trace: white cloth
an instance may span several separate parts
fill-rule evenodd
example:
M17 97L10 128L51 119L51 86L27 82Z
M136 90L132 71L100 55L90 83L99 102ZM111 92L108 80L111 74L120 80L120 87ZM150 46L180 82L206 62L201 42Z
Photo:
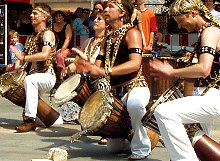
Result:
M189 139L183 124L196 123L202 123L204 130L208 134L210 130L210 127L213 123L215 119L219 118L220 114L220 106L219 102L220 94L220 90L214 89L216 88L212 88L203 96L190 96L181 98L168 102L160 104L154 111L154 115L157 121L160 131L162 137L166 147L170 155L172 161L199 161Z
M148 87L136 87L131 90L129 94L125 94L122 98L122 102L127 106L127 109L131 118L131 122L132 126L135 132L130 145L131 149L131 152L139 155L146 156L151 152L151 143L149 138L147 134L146 128L142 125L141 120L144 115L146 112L146 108L145 108L149 101L150 97L150 92ZM117 145L121 144L125 144L128 145L123 139L121 142L125 142L120 144L120 139L114 141L116 145L114 147L112 140L115 140L113 139L109 139L108 142L107 146L109 145L108 144L112 146L106 148L111 152L112 152L116 153L118 148ZM125 145L124 149L120 149L123 150L127 150L127 148ZM116 149L113 148L116 147Z
M38 98L42 96L43 93L48 91L52 89L54 86L56 81L56 77L51 74L47 73L34 73L36 74L32 74L25 77L25 87L26 97L25 112L25 116L36 118L38 103Z

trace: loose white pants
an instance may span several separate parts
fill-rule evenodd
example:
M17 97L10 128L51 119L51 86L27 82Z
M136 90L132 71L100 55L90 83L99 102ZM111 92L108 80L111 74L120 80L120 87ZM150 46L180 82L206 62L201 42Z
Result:
M190 96L177 99L169 102L163 103L158 106L154 112L154 115L157 121L160 131L162 137L166 147L170 155L172 161L198 161L198 159L190 141L187 134L183 124L196 123L202 123L205 133L209 135L210 127L213 123L215 119L219 119L220 113L220 105L219 101L220 97L220 90L214 89L216 88L212 88L203 96Z
M38 103L39 96L41 98L43 93L48 91L52 89L54 86L56 81L56 77L51 74L47 73L34 73L36 74L32 74L25 77L25 87L26 97L25 112L25 116L36 118Z
M122 102L127 106L127 109L131 118L131 123L132 127L134 130L134 135L131 142L130 146L132 153L139 154L137 155L148 156L151 151L151 143L149 138L147 134L146 128L142 125L141 120L144 115L146 112L146 105L148 104L150 97L150 92L148 87L136 87L131 90L129 94L125 94L122 98ZM107 149L111 152L115 153L120 151L121 150L127 150L129 145L128 146L128 142L121 139L115 139L118 140L112 139L108 139L107 145ZM123 149L117 148L119 147L123 147ZM126 145L121 145L124 144Z

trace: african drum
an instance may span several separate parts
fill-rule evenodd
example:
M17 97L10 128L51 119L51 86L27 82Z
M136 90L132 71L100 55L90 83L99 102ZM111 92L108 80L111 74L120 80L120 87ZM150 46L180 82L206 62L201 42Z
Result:
M15 104L22 107L25 107L26 95L25 96L24 81L26 75L27 75L25 71L23 70L21 71L16 73L12 73L8 72L0 76L0 94ZM46 127L50 127L58 118L60 114L56 111L54 109L41 99L39 97L38 104L37 113L37 117L44 123Z

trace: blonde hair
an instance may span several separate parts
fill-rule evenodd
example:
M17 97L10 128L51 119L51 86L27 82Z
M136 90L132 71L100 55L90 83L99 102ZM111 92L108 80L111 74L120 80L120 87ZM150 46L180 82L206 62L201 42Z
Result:
M171 16L177 16L183 14L188 14L193 11L199 11L201 15L205 17L208 16L210 21L211 21L217 25L218 25L219 27L220 23L211 13L208 9L203 3L201 0L176 0L171 4L170 8L169 13Z
M10 38L11 36L15 36L19 38L19 33L17 31L13 30L12 29L9 33Z

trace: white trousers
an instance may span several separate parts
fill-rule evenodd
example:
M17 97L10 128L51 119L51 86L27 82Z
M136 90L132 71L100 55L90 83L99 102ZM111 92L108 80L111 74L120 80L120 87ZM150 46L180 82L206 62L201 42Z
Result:
M25 87L26 97L25 112L25 116L36 118L38 103L39 96L41 98L43 93L48 91L52 89L55 84L56 81L56 77L48 73L34 73L36 74L32 74L25 77Z
M172 161L198 161L196 154L189 139L183 124L196 123L201 123L204 131L209 135L211 125L212 125L215 119L219 118L220 114L220 105L219 101L220 95L220 90L214 89L216 88L212 88L203 96L190 96L177 99L169 102L163 103L158 106L154 112L154 115L157 121L160 131L162 137L166 147L170 155Z
M128 143L128 142L121 139L121 138L114 140L116 139L108 139L107 146L108 151L115 153L119 152L121 150L127 150L129 146L130 146L132 152L139 155L146 156L151 152L151 143L149 138L147 134L146 128L142 125L141 120L144 115L146 112L146 105L148 104L150 97L150 92L148 87L136 87L131 90L129 94L125 94L122 98L122 102L127 106L127 109L131 118L131 123L132 127L134 130L134 135L130 144L130 145ZM122 149L118 148L120 147L124 148Z

